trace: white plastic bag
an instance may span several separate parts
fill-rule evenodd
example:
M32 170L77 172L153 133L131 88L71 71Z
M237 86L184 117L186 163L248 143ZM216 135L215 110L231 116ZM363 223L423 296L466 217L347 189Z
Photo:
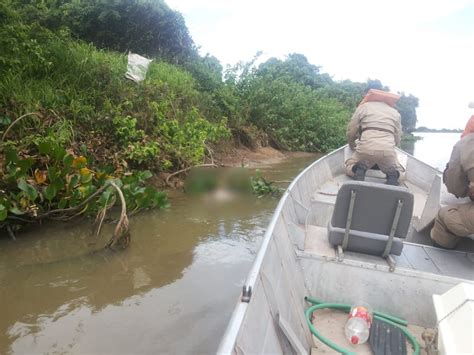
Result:
M136 82L139 82L145 79L149 64L152 60L133 53L129 52L128 56L128 60L127 71L125 77Z

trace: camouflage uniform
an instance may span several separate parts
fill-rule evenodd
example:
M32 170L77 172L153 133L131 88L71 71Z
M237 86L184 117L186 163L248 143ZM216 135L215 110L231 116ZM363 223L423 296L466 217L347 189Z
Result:
M431 238L439 245L446 248L454 248L461 237L465 237L474 234L474 202L470 202L464 204L448 206L441 208L435 220L435 224L431 232ZM452 152L451 157L443 176L443 180L449 192L453 194L457 197L465 197L469 196L473 198L469 188L470 185L474 187L474 134L468 134L455 145Z
M352 117L347 129L347 141L351 148L356 150L352 156L345 162L347 176L354 176L353 167L358 162L369 168L377 164L381 171L386 174L391 170L396 169L401 173L402 169L398 161L394 147L400 143L401 133L401 118L398 111L386 103L377 101L371 101L359 105Z

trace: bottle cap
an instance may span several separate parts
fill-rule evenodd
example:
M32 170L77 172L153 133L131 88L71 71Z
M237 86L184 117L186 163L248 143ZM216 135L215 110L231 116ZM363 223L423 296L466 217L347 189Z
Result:
M354 335L354 336L351 337L351 343L355 345L359 343L359 339L358 337Z

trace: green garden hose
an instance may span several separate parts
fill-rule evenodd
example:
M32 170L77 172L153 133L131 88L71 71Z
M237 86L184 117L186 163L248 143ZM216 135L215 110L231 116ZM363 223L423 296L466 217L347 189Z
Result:
M322 342L333 349L344 355L354 355L354 353L341 347L325 337L316 330L311 321L311 319L313 312L319 309L327 308L340 310L349 313L352 306L338 303L323 303L316 299L308 297L304 299L314 305L309 308L305 312L307 323L313 335L314 335ZM374 319L377 319L391 325L398 327L406 336L413 347L414 351L414 355L419 355L420 351L420 346L415 338L406 328L407 323L405 320L379 312L374 312Z
M376 315L389 320L403 326L407 326L409 324L406 320L398 318L394 316L383 313L382 312L374 311L374 315ZM350 305L342 304L338 304L338 306L333 309L338 309L347 313L349 313L351 308L351 306ZM315 304L321 304L325 302L323 302L317 299L310 297L305 297L305 300L310 303Z

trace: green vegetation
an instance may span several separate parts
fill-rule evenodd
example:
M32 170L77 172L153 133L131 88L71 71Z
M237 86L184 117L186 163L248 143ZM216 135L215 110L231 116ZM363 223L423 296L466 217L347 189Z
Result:
M417 123L416 108L418 107L419 101L416 97L411 94L407 96L403 93L401 93L401 97L397 104L397 110L401 113L403 131L409 133L415 130L416 124Z
M402 136L401 141L402 145L404 143L411 142L415 142L424 138L422 137L416 136L411 133L404 133Z
M283 60L273 58L259 65L254 64L259 58L224 69L215 57L199 55L180 14L172 10L162 0L42 0L7 0L0 4L0 227L16 226L49 218L64 219L84 214L94 214L113 205L117 197L109 182L115 182L123 191L129 210L167 206L165 195L146 185L152 174L176 171L200 164L220 145L239 143L251 147L269 144L281 149L325 152L344 144L346 124L367 88L385 88L377 79L359 83L348 81L337 82L300 54L291 54ZM154 58L144 81L138 84L124 78L128 50ZM417 99L410 95L401 101L401 111L409 130L415 126Z
M91 44L74 40L67 31L61 30L54 32L36 22L30 24L9 3L1 3L0 8L1 25L0 30L0 132L2 136L0 184L0 225L18 225L47 218L64 219L81 214L95 214L102 208L113 204L117 198L112 187L103 188L108 180L114 181L122 188L129 211L168 205L165 195L144 184L151 175L146 169L163 170L199 162L204 154L206 142L214 141L229 134L224 121L211 122L203 118L196 106L201 100L195 81L191 74L171 64L159 61L152 64L147 81L140 85L123 79L126 63L125 55L99 50Z
M281 194L282 190L274 185L270 182L266 181L261 175L259 170L257 170L254 176L250 176L250 184L252 193L258 196L258 197L262 197L266 195L278 196Z

